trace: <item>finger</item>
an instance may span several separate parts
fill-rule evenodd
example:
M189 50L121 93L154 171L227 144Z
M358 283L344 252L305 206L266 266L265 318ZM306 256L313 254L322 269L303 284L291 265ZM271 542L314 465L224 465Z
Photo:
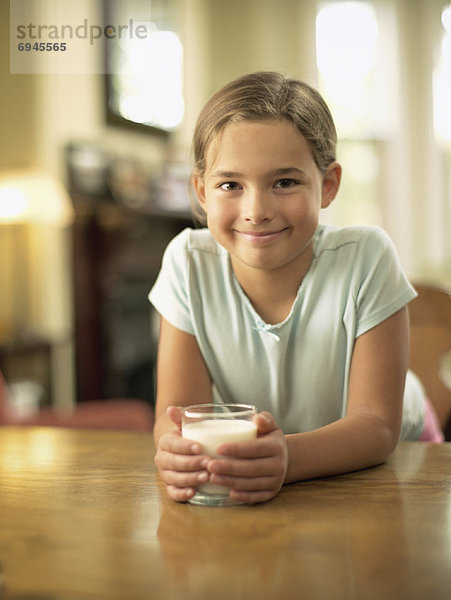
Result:
M248 458L262 458L277 455L282 452L280 440L275 436L270 433L255 440L229 443L220 445L217 449L217 455L230 456L243 459Z
M206 471L207 466L210 459L206 456L198 455L187 455L177 454L161 451L156 454L155 463L159 470L170 470L183 472Z
M205 471L189 473L167 470L160 473L162 478L166 485L170 485L179 488L196 488L197 486L208 482L210 478L209 474Z
M257 414L255 418L255 423L257 426L257 434L258 436L267 434L279 428L272 414L266 411L262 412Z
M273 474L278 466L278 462L272 457L267 458L255 459L247 460L243 459L235 460L234 459L230 460L212 459L207 462L206 467L208 472L220 475L226 475L234 477L262 477Z
M192 440L182 438L180 434L176 433L171 433L163 436L162 437L159 444L159 449L173 453L186 455L189 454L202 454L202 446L198 443Z
M166 488L169 496L172 500L179 502L185 502L192 498L197 491L193 488L178 488L169 484Z
M168 407L166 412L170 419L174 422L181 431L182 417L182 411L181 407L172 405Z

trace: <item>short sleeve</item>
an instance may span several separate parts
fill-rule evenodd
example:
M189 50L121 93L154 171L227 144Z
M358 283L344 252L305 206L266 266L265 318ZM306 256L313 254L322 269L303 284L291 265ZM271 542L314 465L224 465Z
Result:
M389 236L382 230L378 228L372 228L367 230L362 239L361 250L356 261L356 271L360 274L354 291L356 300L356 338L386 319L407 304L417 295L403 271L395 248Z
M148 299L158 312L169 322L176 327L190 334L194 334L188 286L189 272L188 274L189 264L187 251L190 229L185 229L172 240L167 247L163 257L161 269L156 281L149 294Z

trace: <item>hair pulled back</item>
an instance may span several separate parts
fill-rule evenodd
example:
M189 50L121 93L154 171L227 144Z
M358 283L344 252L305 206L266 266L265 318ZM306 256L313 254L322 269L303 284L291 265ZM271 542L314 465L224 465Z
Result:
M324 173L328 165L335 160L337 135L332 116L324 100L316 90L300 80L290 79L277 72L256 72L238 78L226 85L213 95L203 108L197 121L193 137L194 167L200 175L204 175L206 155L211 141L228 123L242 121L255 121L273 118L283 118L293 122L310 146L313 158L320 171Z

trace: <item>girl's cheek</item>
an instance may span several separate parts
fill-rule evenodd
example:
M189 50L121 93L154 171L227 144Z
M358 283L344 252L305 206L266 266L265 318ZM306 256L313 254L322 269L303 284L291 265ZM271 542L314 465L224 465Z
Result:
M218 200L217 199L209 203L207 213L210 218L214 219L219 222L225 222L230 219L234 217L236 213L236 209L232 202L227 202L223 200Z

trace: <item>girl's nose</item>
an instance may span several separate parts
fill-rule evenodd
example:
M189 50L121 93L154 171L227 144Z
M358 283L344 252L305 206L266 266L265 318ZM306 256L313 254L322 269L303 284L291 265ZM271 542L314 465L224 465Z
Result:
M245 220L250 222L253 224L259 224L265 221L270 221L273 217L273 208L271 200L265 192L256 190L254 191L249 190L243 199L244 204L243 209L243 216Z

